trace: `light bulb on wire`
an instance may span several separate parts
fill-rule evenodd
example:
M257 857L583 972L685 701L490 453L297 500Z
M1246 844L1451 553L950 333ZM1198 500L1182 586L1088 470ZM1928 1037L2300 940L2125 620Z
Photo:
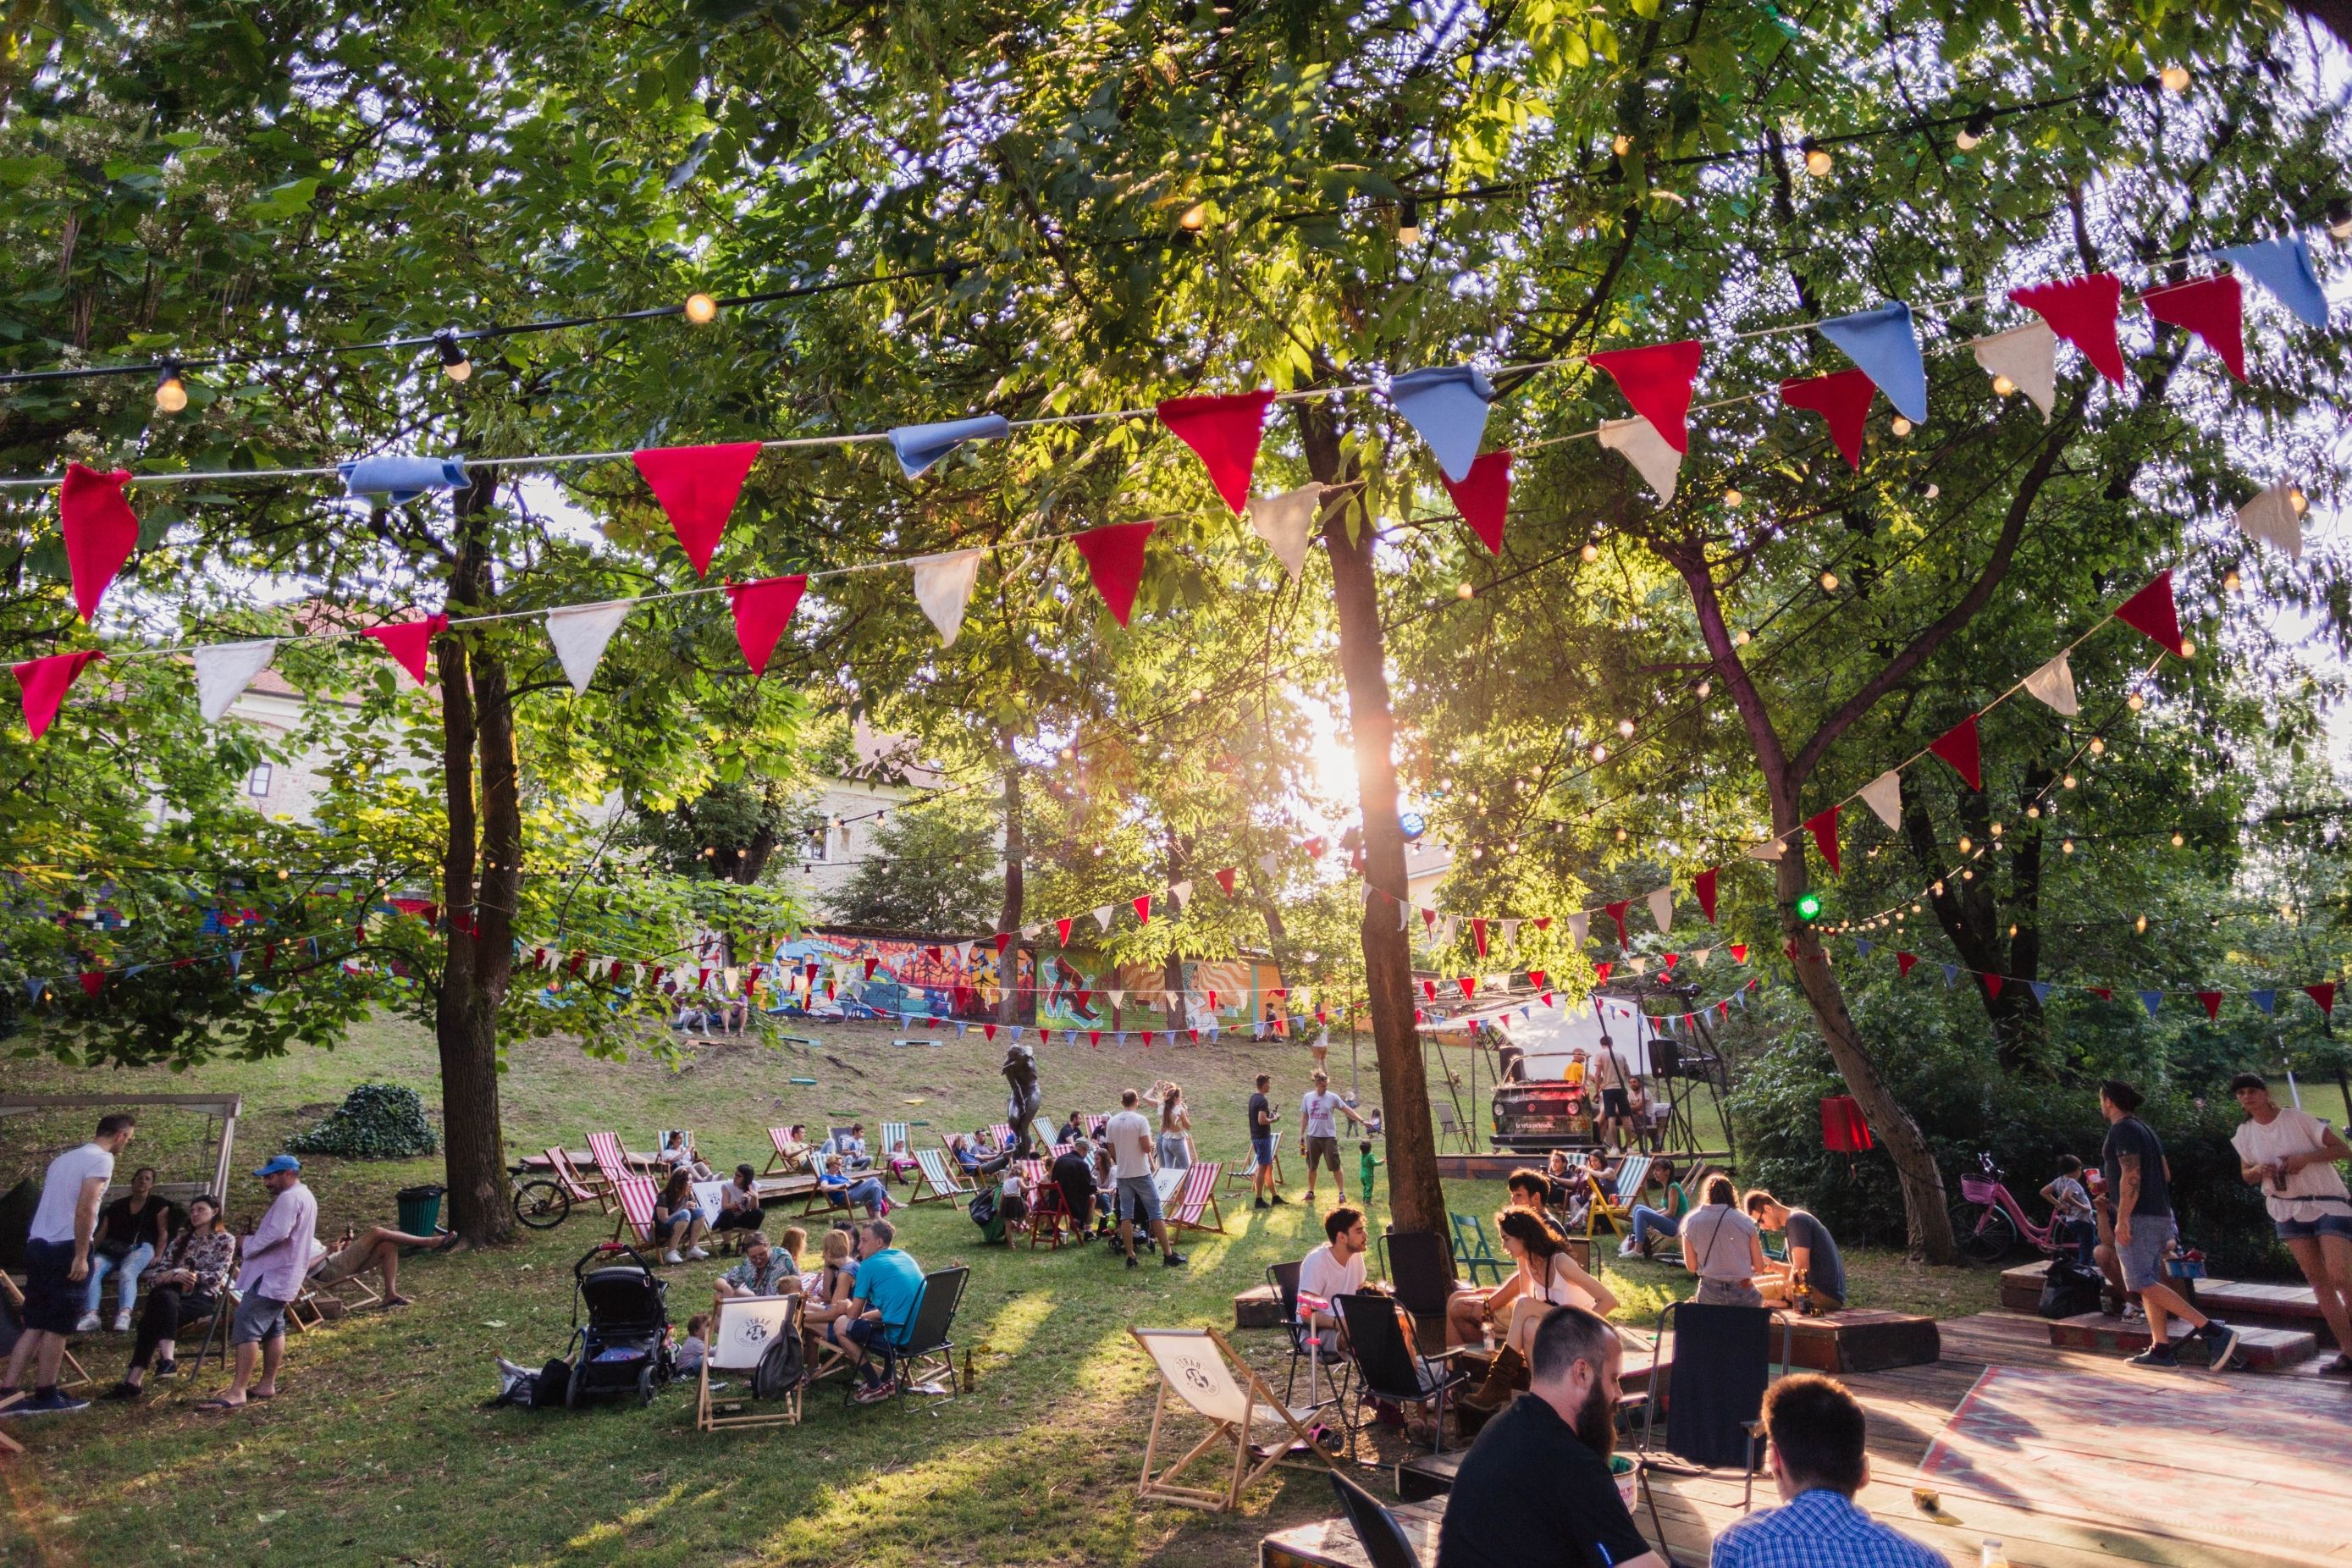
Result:
M1906 416L1897 415L1892 421L1890 426L1891 433L1897 437L1908 437L1914 427L1912 421Z
M2185 92L2192 81L2190 72L2183 66L2174 64L2164 67L2158 75L2158 81L2165 89L2175 94Z
M1745 628L1740 628L1734 633L1733 640L1735 647L1747 647L1751 640L1751 634Z
M1808 136L1800 141L1800 149L1804 155L1804 163L1807 174L1816 178L1825 177L1832 173L1834 165L1833 155L1814 138Z
M2095 756L2103 754L2105 749L2105 745L2103 737L2094 736L2089 745L2089 752Z
M470 377L473 368L467 353L454 331L436 334L435 344L444 375L453 383L463 384Z
M1970 116L1955 137L1955 146L1961 152L1972 151L1992 133L1993 120L1990 111L1980 110Z
M1208 216L1205 203L1195 203L1191 205L1180 216L1179 224L1186 232L1198 233L1204 228Z
M1992 378L1991 386L1996 395L2005 398L2013 395L2018 390L2015 382L2005 374L1997 374Z
M162 363L154 393L154 405L157 410L165 414L177 414L186 407L188 400L186 389L181 378L181 365L176 360L168 360Z
M1838 587L1839 580L1833 572L1824 571L1820 577L1821 586L1825 593L1834 593Z
M1628 719L1619 721L1616 729L1622 739L1631 739L1634 735L1636 727L1633 721Z
M716 300L708 292L698 291L688 294L682 306L683 315L688 321L698 325L708 324L714 321L719 308Z
M1418 201L1409 196L1402 199L1396 237L1399 243L1407 246L1417 246L1423 237Z

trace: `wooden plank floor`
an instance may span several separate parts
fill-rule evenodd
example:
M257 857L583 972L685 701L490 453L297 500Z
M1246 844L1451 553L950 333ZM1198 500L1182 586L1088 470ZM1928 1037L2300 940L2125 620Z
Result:
M2242 1434L2287 1433L2308 1416L2314 1396L2341 1398L2344 1421L2352 1424L2352 1380L2320 1377L2317 1360L2289 1371L2222 1374L2134 1369L2116 1357L2053 1349L2045 1321L1997 1311L1941 1322L1942 1359L1935 1363L1843 1378L1867 1408L1872 1480L1859 1500L1876 1517L1946 1554L1958 1568L1975 1568L1983 1539L1999 1538L2017 1568L2118 1568L2122 1564L2243 1564L2260 1568L2352 1567L2352 1481L2331 1500L2295 1493L2293 1540L2231 1541L2225 1548L2166 1521L2196 1513L2200 1498L2172 1490L2145 1498L2141 1528L2100 1521L2089 1509L2075 1517L1942 1488L1938 1518L1923 1515L1912 1497L1920 1461L1988 1365L2058 1370L2100 1379L2114 1388L2114 1420L2035 1434L2040 1444L2107 1453L2130 1425L2136 1392L2179 1388L2183 1378L2224 1384L2233 1429ZM1741 1478L1726 1470L1703 1478L1654 1475L1653 1486L1667 1546L1679 1563L1704 1564L1716 1534L1740 1517ZM1315 1524L1268 1538L1265 1562L1364 1567L1366 1561L1343 1522L1335 1532ZM2208 1468L2215 1488L2260 1488L2261 1479L2224 1473L2237 1467L2242 1451L2217 1447L2201 1457L2191 1439L2177 1441L2169 1461L2192 1472ZM1439 1500L1402 1510L1426 1565L1434 1563L1434 1523L1444 1510ZM1758 1478L1758 1504L1775 1500L1769 1479ZM1636 1510L1645 1534L1654 1530L1646 1510Z

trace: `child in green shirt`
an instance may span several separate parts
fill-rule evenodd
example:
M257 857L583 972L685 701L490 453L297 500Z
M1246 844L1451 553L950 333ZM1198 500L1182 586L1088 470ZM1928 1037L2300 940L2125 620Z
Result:
M1375 1156L1372 1142L1366 1140L1360 1143L1360 1174L1364 1204L1368 1210L1372 1205L1375 1170L1385 1162Z

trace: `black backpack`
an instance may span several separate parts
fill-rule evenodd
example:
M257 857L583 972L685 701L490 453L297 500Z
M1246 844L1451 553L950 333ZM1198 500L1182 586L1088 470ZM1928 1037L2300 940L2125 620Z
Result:
M2070 1258L2055 1257L2050 1262L2036 1309L2039 1315L2052 1321L2099 1310L2101 1305L2104 1278L2095 1268L2088 1268Z
M782 1397L802 1380L803 1365L802 1339L796 1331L782 1336L763 1352L752 1374L751 1392L758 1399L772 1400Z

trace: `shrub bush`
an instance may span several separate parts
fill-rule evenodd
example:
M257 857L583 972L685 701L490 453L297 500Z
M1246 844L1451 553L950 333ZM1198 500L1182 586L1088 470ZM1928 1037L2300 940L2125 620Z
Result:
M290 1140L288 1147L295 1152L326 1154L352 1159L395 1159L428 1155L438 1152L438 1136L427 1121L421 1098L412 1089L390 1084L362 1084L352 1089L340 1107L317 1127Z

